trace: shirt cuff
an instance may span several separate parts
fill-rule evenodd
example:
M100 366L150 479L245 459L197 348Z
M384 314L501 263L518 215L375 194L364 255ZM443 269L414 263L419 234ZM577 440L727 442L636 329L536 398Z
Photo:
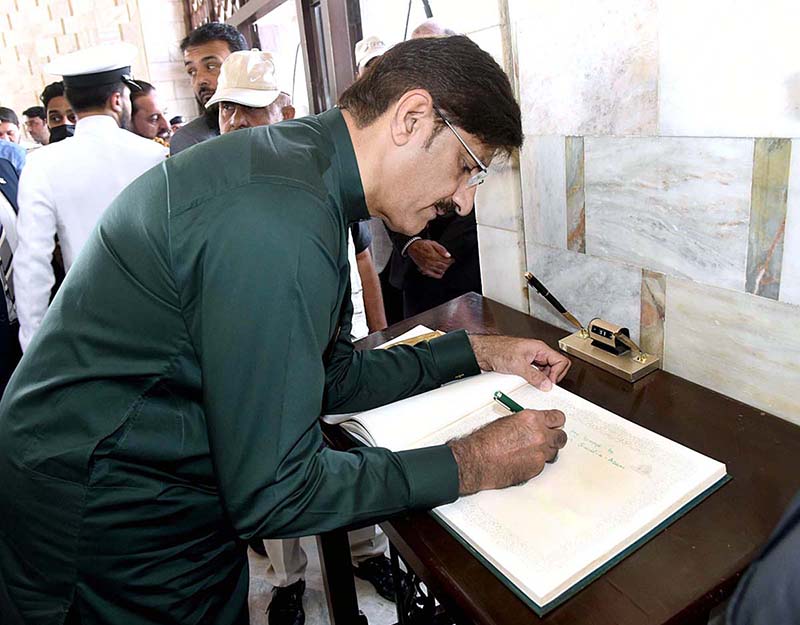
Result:
M480 371L467 334L464 330L458 330L433 339L429 343L429 347L438 371L440 385L445 383L468 376L477 375Z
M405 469L411 488L411 507L415 509L429 509L455 501L458 497L459 488L458 475L458 467L451 449L446 445L437 446L398 452L397 453Z

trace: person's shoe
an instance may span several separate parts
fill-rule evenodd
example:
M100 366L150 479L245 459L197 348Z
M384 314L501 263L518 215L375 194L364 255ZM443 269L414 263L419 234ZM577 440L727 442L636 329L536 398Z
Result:
M301 579L296 582L286 587L275 587L273 590L273 597L267 609L269 625L303 625L305 621L305 615L303 607L303 596L305 588L305 581Z
M394 583L390 559L383 555L370 558L361 562L353 568L356 576L369 582L373 585L380 596L389 601L395 602L395 594Z

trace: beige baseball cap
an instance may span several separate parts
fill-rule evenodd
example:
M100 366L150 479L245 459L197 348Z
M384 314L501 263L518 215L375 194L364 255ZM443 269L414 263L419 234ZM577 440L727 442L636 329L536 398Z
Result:
M363 39L356 43L355 48L355 58L358 71L361 72L369 61L384 54L388 48L384 42L378 36L371 36Z
M254 49L249 51L239 51L231 53L222 64L216 90L212 98L205 104L206 108L223 101L236 103L255 108L267 107L274 102L281 92L278 87L272 53Z

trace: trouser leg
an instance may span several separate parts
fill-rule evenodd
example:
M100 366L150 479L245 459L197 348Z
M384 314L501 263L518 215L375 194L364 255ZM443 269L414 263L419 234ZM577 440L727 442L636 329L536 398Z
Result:
M285 587L304 577L307 564L307 557L300 544L300 538L278 539L263 540L269 562L266 571L265 578L272 586Z
M370 526L349 532L349 538L352 562L354 564L378 555L383 555L388 547L388 540L380 528L376 525Z

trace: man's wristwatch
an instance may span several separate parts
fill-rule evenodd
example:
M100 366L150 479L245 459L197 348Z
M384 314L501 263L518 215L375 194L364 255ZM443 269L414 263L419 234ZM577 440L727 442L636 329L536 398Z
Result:
M419 236L414 236L404 245L401 251L401 257L406 257L409 247L415 242L423 239Z

